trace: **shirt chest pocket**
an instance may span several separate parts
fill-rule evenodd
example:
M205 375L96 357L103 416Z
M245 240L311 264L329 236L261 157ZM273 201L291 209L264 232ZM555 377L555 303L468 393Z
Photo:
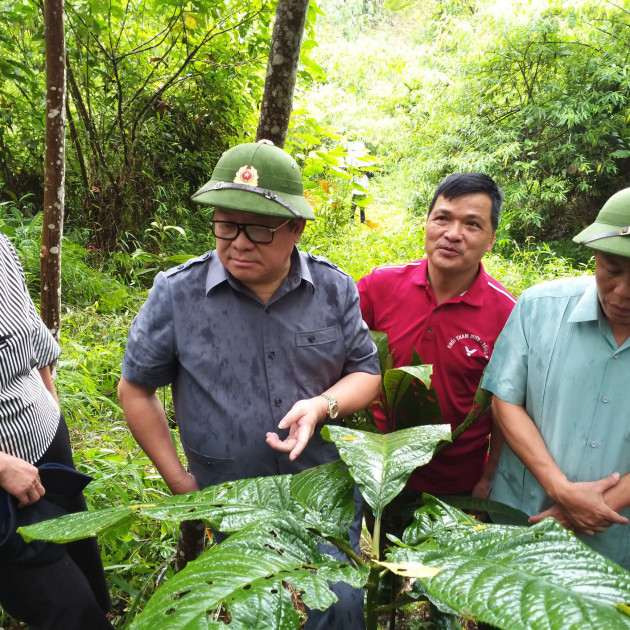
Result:
M316 347L336 342L341 339L341 331L339 326L335 325L324 328L308 331L296 332L296 346L300 348Z
M316 395L328 388L340 378L343 372L345 361L345 345L342 335L341 327L337 325L295 333L295 350L290 359L290 368L292 377L297 379L297 398L304 398Z

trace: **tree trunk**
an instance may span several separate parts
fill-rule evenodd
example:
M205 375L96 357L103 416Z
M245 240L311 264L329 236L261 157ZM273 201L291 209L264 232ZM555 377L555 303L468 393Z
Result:
M309 0L278 0L277 8L270 48L266 79L256 140L269 139L277 146L284 148L293 104L293 96L296 80L302 40Z
M45 0L44 9L46 56L46 138L43 221L41 255L41 315L44 322L58 341L59 338L61 301L61 244L63 231L65 184L65 98L66 85L64 21L64 0Z

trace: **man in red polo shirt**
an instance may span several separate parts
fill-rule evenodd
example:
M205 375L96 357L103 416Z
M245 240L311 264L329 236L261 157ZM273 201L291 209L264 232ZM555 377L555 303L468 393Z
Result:
M396 367L410 364L414 348L424 363L433 365L432 381L442 412L442 421L450 424L453 430L462 422L471 408L476 391L497 339L516 301L509 291L486 273L481 262L482 256L492 248L502 201L502 193L490 176L475 173L462 173L449 176L439 184L429 208L425 233L426 258L404 265L378 267L358 283L363 318L370 329L387 334ZM453 443L440 452L430 463L414 471L407 485L406 498L421 491L441 495L470 493L476 497L487 497L502 442L497 435L488 445L492 426L491 415L480 418ZM385 420L380 408L374 407L376 421L381 431L385 433Z

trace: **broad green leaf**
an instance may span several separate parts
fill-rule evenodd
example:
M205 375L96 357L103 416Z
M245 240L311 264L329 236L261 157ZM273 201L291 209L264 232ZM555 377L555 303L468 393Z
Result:
M223 601L231 617L230 628L258 628L291 629L299 627L299 619L294 610L290 595L282 583L290 584L299 591L304 591L304 603L311 608L325 609L337 600L328 587L327 580L336 582L342 579L357 586L363 585L367 576L367 569L356 570L318 551L315 539L299 522L287 515L260 521L249 526L203 554L158 590L144 610L132 623L132 630L151 630L164 624L164 617L168 616L170 628L221 628L224 624L210 621L208 613Z
M552 630L595 628L630 628L630 620L618 606L627 602L630 596L630 573L592 550L552 519L545 520L529 528L488 524L482 529L464 525L455 525L434 533L430 543L413 548L396 548L388 554L387 561L397 563L414 562L443 569L434 578L418 578L431 599L474 619L512 630L529 630L543 627Z
M296 475L291 478L291 495L295 503L304 509L303 517L309 527L313 527L324 536L328 536L342 540L349 544L348 529L355 515L354 491L355 483L350 475L346 466L341 460L306 470Z
M71 514L25 527L21 527L17 530L27 542L38 539L59 543L66 543L96 535L117 528L132 520L139 510L131 506L123 506L91 512L83 512Z
M432 537L435 533L451 527L455 527L463 524L473 526L478 524L474 518L429 494L423 494L422 499L425 504L414 512L414 522L403 532L403 542L408 545L414 545Z
M384 508L403 488L414 469L429 462L438 443L444 440L450 440L449 426L443 425L431 425L403 430L388 434L376 434L328 425L322 429L322 435L335 443L342 459L348 466L364 497L376 516L381 516Z
M390 352L387 334L375 331L370 331L372 339L376 347L381 373L384 375L387 371L393 367L393 358Z
M349 543L348 528L354 516L354 483L343 463L339 461L307 470L295 476L286 475L240 480L209 487L201 491L170 497L158 504L141 504L68 515L19 529L27 541L39 538L56 542L66 542L104 533L133 520L146 519L175 522L197 519L203 520L218 531L231 534L258 520L269 518L273 514L292 514L304 518L304 526L330 537Z
M289 513L293 508L290 492L290 475L233 481L209 487L201 491L170 497L160 504L140 504L133 506L117 507L91 512L71 514L55 519L20 528L19 531L26 540L42 539L62 543L100 534L118 527L128 519L152 519L177 522L196 519L204 520L217 530L226 533L232 533L255 521L268 517L272 513Z
M436 497L446 504L464 510L472 510L480 512L494 513L509 517L508 523L514 525L529 526L528 515L522 511L500 502L488 499L476 498L471 496L455 495L445 495Z
M224 533L233 533L258 520L269 517L273 513L284 514L292 511L293 506L290 493L291 475L286 475L232 481L209 487L201 491L181 496L169 497L164 503L141 510L143 516L160 520L180 521L198 519L204 520L213 528Z
M386 371L384 378L384 387L388 408L388 414L394 419L394 426L396 430L434 423L442 417L435 391L430 389L431 383L432 365L419 365L417 366L404 366Z

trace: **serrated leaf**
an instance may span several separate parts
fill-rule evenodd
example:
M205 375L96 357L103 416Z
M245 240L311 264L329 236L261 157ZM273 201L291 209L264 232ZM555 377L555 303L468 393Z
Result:
M269 517L270 513L290 513L293 508L290 489L291 475L285 475L228 482L196 492L169 497L161 504L141 504L66 515L59 518L20 528L19 532L27 540L39 539L62 543L100 534L120 526L127 519L151 519L179 522L186 520L200 519L205 521L218 531L232 533L255 521Z
M166 615L172 628L222 627L209 625L207 613L223 602L231 616L230 628L275 628L287 630L299 627L299 619L293 608L291 597L282 585L284 581L300 591L304 590L304 602L311 608L325 609L337 600L326 581L336 582L343 578L357 585L364 584L368 570L356 570L318 551L315 538L289 515L256 522L206 552L158 590L144 610L132 623L132 630L151 630L163 623Z
M321 430L325 439L335 442L341 458L347 464L365 499L372 509L375 516L381 516L384 508L403 488L414 469L429 462L438 443L444 440L450 440L450 431L448 425L431 425L402 430L387 434L379 434L328 425ZM354 436L358 439L351 442L344 440L348 436Z
M630 628L630 619L618 607L627 601L630 593L630 573L586 546L551 518L530 527L501 526L490 524L478 531L469 526L457 526L434 536L429 548L395 548L388 555L388 562L416 562L443 569L436 577L420 578L424 588L432 599L484 622L512 630L529 630L542 627L552 630L595 628Z
M338 461L305 470L291 478L291 495L295 504L303 508L303 517L307 525L314 528L323 536L336 538L350 544L348 530L354 518L355 512L354 491L355 483L348 471L347 467L342 461Z
M413 523L408 526L403 534L403 542L408 545L416 545L444 530L462 525L476 526L477 522L473 517L429 494L422 494L424 505L415 511Z
M256 521L267 518L274 512L278 514L290 513L293 508L290 489L291 475L276 476L239 480L208 487L202 491L171 497L158 506L141 509L142 516L162 520L177 521L199 519L206 521L213 528L227 534L233 533Z

